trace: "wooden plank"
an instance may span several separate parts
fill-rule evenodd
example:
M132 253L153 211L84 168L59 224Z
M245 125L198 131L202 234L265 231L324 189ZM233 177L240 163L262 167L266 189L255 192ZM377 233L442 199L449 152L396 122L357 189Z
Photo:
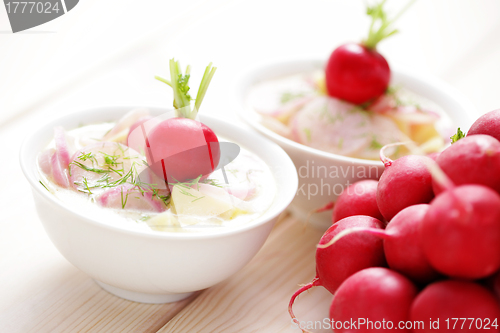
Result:
M156 305L131 302L114 296L103 290L98 286L90 278L80 271L65 275L64 281L55 280L62 284L54 285L52 289L44 291L30 297L15 307L4 313L0 316L0 331L13 333L20 332L26 333L88 332L155 332L167 322L181 309L194 299L196 295L177 303Z
M290 296L299 288L298 283L307 283L314 277L315 265L314 257L315 247L323 232L310 227L305 228L303 223L288 217L276 226L267 242L254 259L242 270L226 281L207 290L180 312L158 332L164 333L171 332L231 332L297 332L298 328L293 328L287 309ZM314 288L309 292L300 296L293 309L301 321L318 321L328 317L328 310L332 295L323 288ZM330 332L320 329L315 332Z

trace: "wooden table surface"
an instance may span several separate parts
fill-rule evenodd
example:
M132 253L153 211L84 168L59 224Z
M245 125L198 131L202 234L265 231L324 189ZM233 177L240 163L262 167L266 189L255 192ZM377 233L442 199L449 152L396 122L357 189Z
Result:
M131 0L85 0L66 15L31 31L14 35L10 34L6 15L0 5L0 321L0 333L89 332L295 332L287 312L288 299L301 283L307 283L313 278L315 245L323 233L288 215L281 218L264 246L252 261L233 277L188 299L173 304L153 305L130 302L109 294L63 258L48 239L36 214L29 187L18 165L19 146L26 134L47 118L65 113L71 110L104 105L171 105L172 100L167 88L152 79L153 75L167 75L167 59L175 57L193 65L193 82L199 82L203 67L211 60L219 67L201 111L236 121L234 100L231 91L238 73L256 62L292 56L321 55L326 57L335 45L361 38L366 33L367 21L362 15L363 1L322 0L300 1L280 0L188 0L184 1L146 0L139 2ZM440 77L473 101L480 114L499 107L500 47L500 3L496 0L420 0L398 23L401 33L381 44L380 50L390 61ZM321 320L327 317L331 295L322 288L315 288L300 297L294 310L301 320ZM399 7L401 2L387 1L390 6Z

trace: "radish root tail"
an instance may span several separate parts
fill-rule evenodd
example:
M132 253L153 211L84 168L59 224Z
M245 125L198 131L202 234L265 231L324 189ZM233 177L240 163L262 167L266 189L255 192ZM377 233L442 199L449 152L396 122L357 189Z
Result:
M415 144L411 141L407 141L403 142L399 142L385 145L380 150L379 157L380 155L380 159L383 163L385 168L391 165L393 161L392 159L388 158L385 154L385 149L388 148L396 146L407 145Z
M352 228L346 229L342 231L336 235L328 242L324 244L319 244L318 243L317 248L326 248L332 245L347 235L359 232L367 232L373 235L379 236L383 239L390 237L391 236L386 233L386 231L382 229L368 228L354 227L356 228Z
M310 219L313 214L324 212L330 210L332 210L334 206L334 202L333 201L326 204L326 205L320 208L315 209L309 212L306 219L306 227L309 223Z
M289 304L288 311L293 321L297 326L297 327L301 329L303 333L311 333L311 332L301 328L300 326L300 322L299 321L294 314L292 309L295 299L302 293L314 287L319 285L319 279L320 278L316 277L309 283L303 286L294 293L291 298Z

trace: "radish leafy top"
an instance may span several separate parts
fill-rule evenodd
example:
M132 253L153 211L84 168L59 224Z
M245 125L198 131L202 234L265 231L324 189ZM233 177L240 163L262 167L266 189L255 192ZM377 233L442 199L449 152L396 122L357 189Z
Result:
M452 144L465 137L467 135L459 128L458 127L457 133L451 136L450 139L452 140Z
M207 90L213 76L216 70L216 67L212 67L212 62L206 68L197 93L194 106L191 105L192 98L189 93L190 87L189 88L190 71L191 69L189 65L187 66L184 75L182 72L179 61L171 59L169 63L170 75L170 80L167 80L158 76L155 76L156 79L169 85L173 89L174 97L174 101L173 105L177 112L179 117L195 119Z
M368 37L362 44L370 49L375 49L378 43L382 40L395 34L399 31L390 26L415 2L415 0L410 1L394 18L390 19L387 17L387 13L385 12L383 7L386 1L387 0L382 0L381 2L372 6L367 6L367 15L371 17L371 22Z

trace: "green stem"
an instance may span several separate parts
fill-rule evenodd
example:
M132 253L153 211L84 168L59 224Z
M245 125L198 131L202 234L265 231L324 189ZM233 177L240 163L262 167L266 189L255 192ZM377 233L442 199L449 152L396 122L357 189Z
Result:
M196 98L194 111L195 115L193 116L196 116L197 112L198 112L205 95L209 85L215 73L216 69L216 67L212 67L212 63L210 63L206 68L200 84L200 85Z
M386 1L387 0L383 0L377 4L372 7L367 7L367 14L372 18L367 39L363 41L363 45L370 49L375 49L378 43L384 39L389 37L397 33L399 31L396 29L392 29L391 26L416 0L410 0L400 12L392 19L388 19L383 7ZM374 28L379 21L380 23L378 28Z
M185 73L183 76L179 62L171 59L169 63L170 75L170 81L159 76L155 76L156 79L168 85L173 89L174 99L173 105L177 112L177 116L185 118L195 119L203 100L216 69L216 67L212 67L211 63L208 65L205 71L200 84L195 101L194 107L191 106L192 97L188 94L190 89L189 82L191 68L188 64L186 68Z

